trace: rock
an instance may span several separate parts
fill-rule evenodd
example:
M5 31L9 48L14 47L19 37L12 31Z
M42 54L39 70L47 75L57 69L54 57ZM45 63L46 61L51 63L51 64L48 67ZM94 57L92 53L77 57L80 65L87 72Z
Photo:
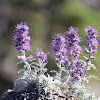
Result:
M63 95L63 96L56 94L58 93L53 93L52 96L52 98L50 98L50 93L48 93L46 94L41 86L41 84L39 84L39 85L35 83L35 85L33 82L32 84L28 84L27 88L24 89L26 90L18 91L17 91L9 89L2 95L0 100L80 100L75 97L69 94Z

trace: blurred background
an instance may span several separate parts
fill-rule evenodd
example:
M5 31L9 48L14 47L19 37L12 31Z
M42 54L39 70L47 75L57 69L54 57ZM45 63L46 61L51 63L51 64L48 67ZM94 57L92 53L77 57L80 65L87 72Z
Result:
M17 73L18 69L20 69L22 65L16 65L17 61L18 63L17 56L15 56L20 54L13 48L13 41L12 39L15 28L16 25L22 21L23 22L25 21L31 24L32 30L30 34L32 36L33 40L31 44L33 47L31 52L27 52L27 56L31 53L33 53L37 47L42 49L45 53L47 51L51 52L51 43L54 35L58 33L63 33L67 31L69 26L73 26L79 28L79 33L83 40L81 44L83 48L84 47L85 37L86 35L84 31L84 28L88 27L90 25L94 25L97 29L99 33L100 31L100 0L0 0L0 95L5 91L13 87L14 81L16 78L20 77ZM100 96L100 91L99 93L100 87L100 81L94 79L93 78L87 86L91 87L91 92L95 93L96 97ZM97 71L91 69L91 71L87 73L89 74L93 74L99 77L100 79L100 50L99 52L95 54L96 58L95 62L94 60L93 62L97 68ZM49 58L49 62L47 66L49 70L48 71L52 69L56 69L56 65L54 63L53 59L50 55ZM100 35L98 39L99 41L100 44ZM82 54L82 56L84 55L86 54Z

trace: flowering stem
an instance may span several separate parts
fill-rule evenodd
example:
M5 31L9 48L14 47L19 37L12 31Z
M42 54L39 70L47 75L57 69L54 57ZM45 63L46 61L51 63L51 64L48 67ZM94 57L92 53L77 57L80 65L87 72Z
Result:
M42 67L43 63L41 59L39 59L40 71L39 76L42 74L44 66L43 68L43 65Z
M89 63L91 60L91 46L89 46L89 50L88 61L86 61L87 65L85 74L86 76L87 70L88 65L89 67Z
M89 50L85 52L88 52L86 53L90 55L88 55L88 60L86 60L87 65L86 70L87 73L87 68L91 62L91 58L92 60L91 55L92 53L96 53L98 50L99 43L98 42L96 38L98 35L98 34L97 30L93 27L88 27L90 28L86 28L85 31L87 34L86 38L87 40L87 45L89 46ZM85 74L86 74L86 73L85 72Z
M61 81L62 70L61 67L61 63L60 61L59 68L59 77Z
M27 66L27 70L28 68L30 73L31 71L31 67L27 60L25 53L25 50L22 50L22 53L24 57L24 62Z

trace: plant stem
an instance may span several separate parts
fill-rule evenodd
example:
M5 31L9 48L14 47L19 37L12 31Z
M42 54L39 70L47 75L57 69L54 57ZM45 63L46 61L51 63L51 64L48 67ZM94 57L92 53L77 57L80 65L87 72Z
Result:
M43 63L41 59L39 59L39 66L40 64L39 68L40 66L40 70L39 77L43 72L43 67L44 69L43 65L42 67Z
M61 63L60 61L59 68L59 77L61 81L62 70L61 67Z
M26 58L25 51L23 49L22 53L24 57L24 62L27 66L27 68L29 71L30 73L31 71L31 67Z
M87 72L87 68L89 65L90 60L91 62L91 46L89 44L89 50L88 61L86 61L87 64L86 69L85 76Z

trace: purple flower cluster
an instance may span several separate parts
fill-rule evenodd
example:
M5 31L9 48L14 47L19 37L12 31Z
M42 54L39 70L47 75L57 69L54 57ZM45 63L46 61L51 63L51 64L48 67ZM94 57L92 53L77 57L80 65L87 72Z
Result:
M35 57L40 59L44 62L48 62L47 59L47 57L49 53L48 52L44 53L40 48L40 51L37 47L35 54L34 58Z
M66 45L67 49L68 53L69 51L68 55L72 57L76 57L80 55L81 49L81 47L78 43L80 42L80 38L78 34L78 29L73 27L71 27L70 26L69 31L66 32L67 34L66 40L67 46Z
M16 26L16 31L15 29L16 33L14 36L15 46L15 48L21 52L23 50L28 51L26 50L30 50L30 42L29 44L30 40L30 36L28 36L29 30L30 28L26 22L22 23L22 22Z
M70 76L72 77L72 81L75 82L80 82L80 84L83 80L85 74L84 74L86 71L86 63L81 60L77 59L75 59L75 60L71 62L72 70L70 72Z
M78 57L79 56L81 51L81 47L78 43L80 42L80 38L78 34L78 30L76 28L72 27L71 28L70 26L69 31L65 32L68 34L66 34L67 36L59 34L57 36L55 40L54 39L52 44L53 46L53 50L55 54L54 53L54 58L56 61L61 63L65 65L66 64L68 63L68 57L73 57L71 58Z
M98 35L98 34L97 30L93 27L88 26L90 27L88 28L86 28L85 31L87 33L86 40L87 38L87 42L86 42L89 47L89 51L86 49L85 50L85 51L88 55L89 52L93 53L95 53L99 50L98 49L99 44L96 38Z
M54 40L53 41L52 45L53 43L53 50L54 52L58 52L62 49L63 51L63 47L64 49L66 44L65 43L65 36L60 34L57 34L57 38Z
M55 59L57 63L61 63L66 64L68 60L67 57L67 53L66 44L65 35L57 34L56 39L55 37L55 41L54 39L52 44L53 46L53 50L55 54L54 55L54 59Z

